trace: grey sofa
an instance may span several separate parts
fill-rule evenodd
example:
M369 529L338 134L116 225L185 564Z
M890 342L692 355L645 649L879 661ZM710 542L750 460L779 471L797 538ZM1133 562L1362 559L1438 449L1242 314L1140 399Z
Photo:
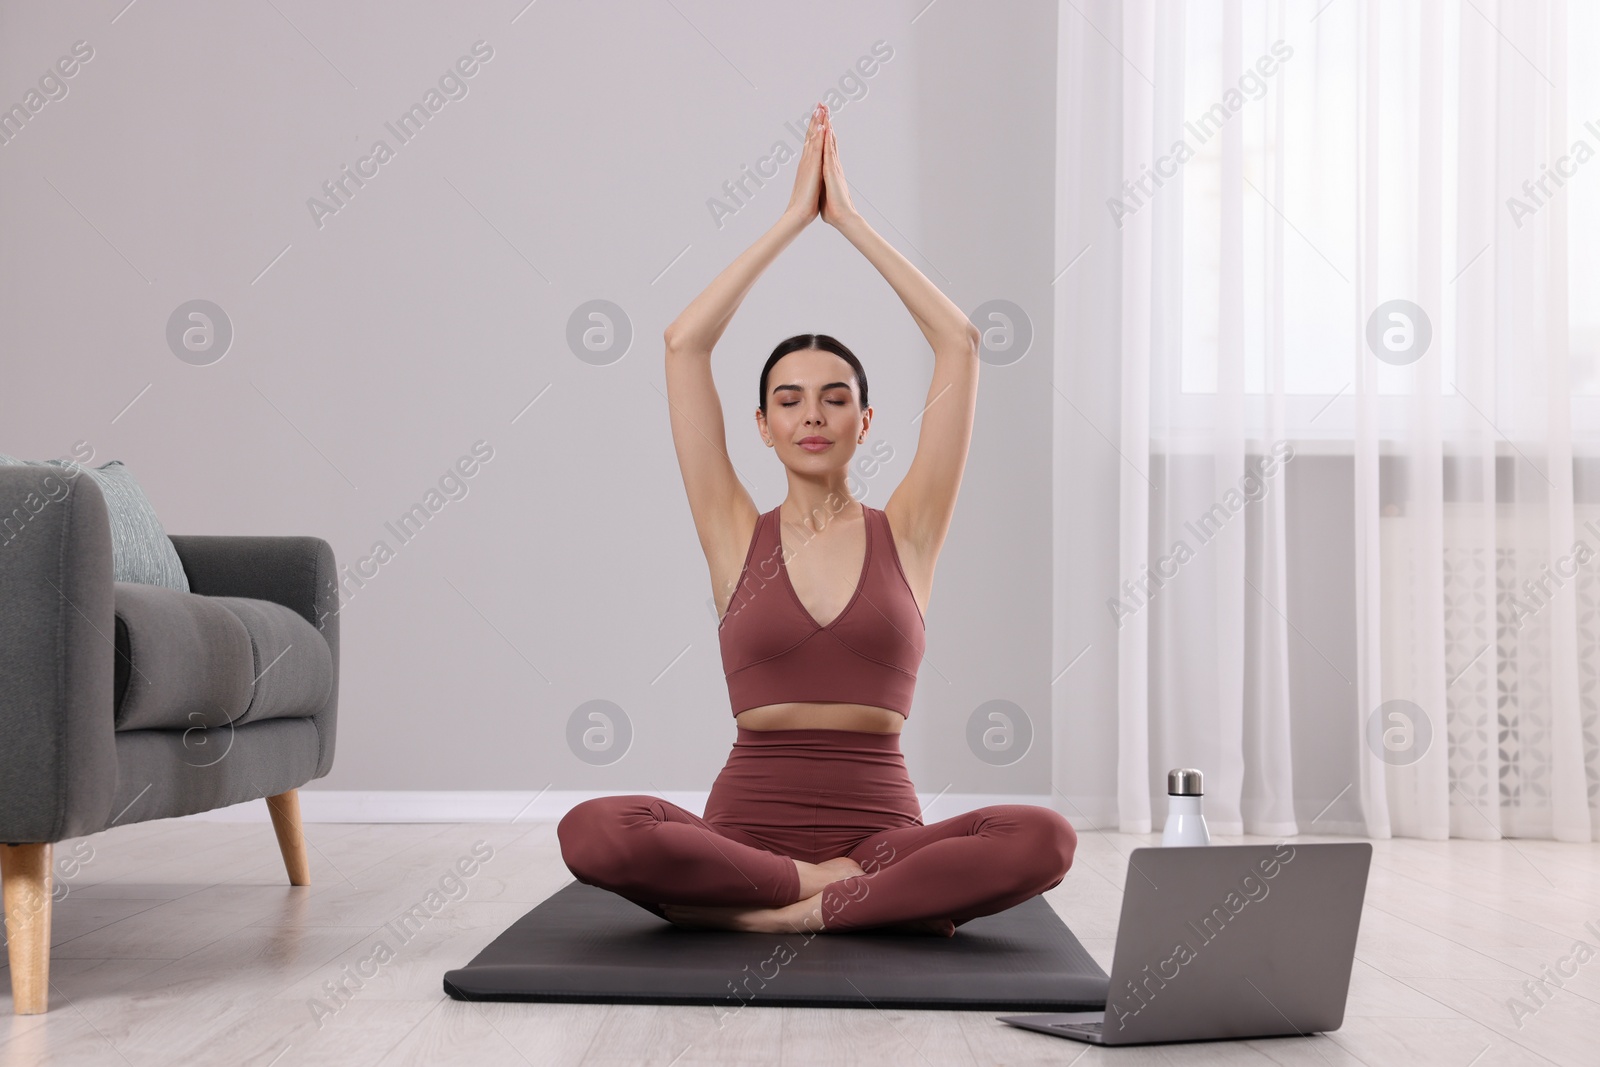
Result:
M266 797L291 884L310 883L296 788L329 772L334 757L339 647L335 560L330 545L315 537L171 536L191 592L114 581L106 501L91 477L63 478L60 468L0 465L0 859L14 1011L22 1015L47 1011L53 843L134 822L181 816Z

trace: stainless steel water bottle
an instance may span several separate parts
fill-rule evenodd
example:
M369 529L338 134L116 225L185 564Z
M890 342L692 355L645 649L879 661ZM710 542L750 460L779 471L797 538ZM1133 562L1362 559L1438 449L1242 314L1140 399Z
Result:
M1169 809L1162 837L1162 847L1210 845L1210 836L1201 808L1203 792L1201 771L1192 767L1169 770L1168 782Z

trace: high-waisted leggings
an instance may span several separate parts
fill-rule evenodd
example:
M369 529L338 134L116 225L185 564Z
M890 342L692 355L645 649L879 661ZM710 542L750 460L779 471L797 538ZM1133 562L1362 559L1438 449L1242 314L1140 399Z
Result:
M1050 808L1020 804L991 805L926 825L895 734L828 729L752 730L740 726L732 752L713 785L702 818L673 803L649 795L619 795L583 801L561 818L557 831L564 860L578 881L610 890L664 918L660 904L777 907L800 900L800 879L794 860L816 863L843 855L855 861L867 873L831 882L822 892L822 928L831 931L868 928L929 919L948 919L955 925L1009 908L1061 883L1072 861L1077 839L1070 822Z

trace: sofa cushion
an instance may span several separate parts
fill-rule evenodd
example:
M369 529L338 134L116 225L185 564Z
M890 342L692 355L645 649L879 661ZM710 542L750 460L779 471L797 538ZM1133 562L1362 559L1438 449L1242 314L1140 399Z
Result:
M332 657L325 639L295 611L277 603L246 598L204 596L134 583L115 582L114 587L115 622L115 729L202 729L272 718L311 716L324 706L332 686Z
M99 486L106 505L112 542L114 580L156 585L184 592L189 591L186 573L146 493L121 460L110 461L98 467L89 467L69 459L33 461L0 454L0 464L54 467L60 470L62 480L68 482L85 473Z
M113 583L116 651L114 674L115 730L220 726L246 713L252 697L252 652L250 635L237 615L213 599L157 586L117 581Z
M330 648L320 633L296 611L275 602L241 597L204 597L230 610L243 624L251 640L254 692L249 708L234 724L273 718L311 716L327 703L333 683L333 666Z

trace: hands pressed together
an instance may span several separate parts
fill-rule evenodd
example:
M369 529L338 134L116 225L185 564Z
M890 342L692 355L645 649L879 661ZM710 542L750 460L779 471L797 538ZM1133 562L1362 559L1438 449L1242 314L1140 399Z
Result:
M819 102L812 114L804 147L799 161L793 193L785 213L797 217L803 226L820 216L823 221L837 227L856 214L839 160L837 143L826 106Z

